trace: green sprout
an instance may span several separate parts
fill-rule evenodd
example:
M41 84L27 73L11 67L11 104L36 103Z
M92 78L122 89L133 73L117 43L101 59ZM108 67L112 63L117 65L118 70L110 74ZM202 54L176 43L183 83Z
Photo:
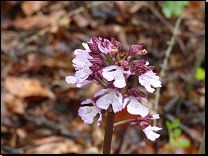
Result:
M190 140L182 140L179 138L182 133L182 131L179 127L178 129L180 123L180 119L176 119L172 122L171 122L167 120L166 119L165 123L168 129L169 139L169 150L173 150L178 147L190 147Z
M189 5L189 1L164 1L162 8L162 11L166 18L171 18L174 13L175 16L179 16L183 11L185 7Z
M198 67L195 75L197 80L199 81L204 80L205 80L205 70L203 68L199 67Z

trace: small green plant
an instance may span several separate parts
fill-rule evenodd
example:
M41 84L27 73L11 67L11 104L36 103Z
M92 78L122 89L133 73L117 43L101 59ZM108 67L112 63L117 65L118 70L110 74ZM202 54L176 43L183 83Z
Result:
M162 8L162 11L166 18L171 18L174 13L175 16L179 16L182 12L185 7L189 5L189 1L164 1Z
M205 79L205 71L202 67L198 67L195 75L197 80L200 81Z
M173 150L178 147L190 147L190 140L182 140L179 138L182 133L182 130L179 128L178 127L180 123L180 119L176 119L172 122L171 122L167 120L166 119L165 123L168 129L169 139L169 150Z

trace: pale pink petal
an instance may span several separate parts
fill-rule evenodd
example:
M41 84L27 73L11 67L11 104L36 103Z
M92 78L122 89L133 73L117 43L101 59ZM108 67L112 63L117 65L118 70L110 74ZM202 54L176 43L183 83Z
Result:
M78 82L81 82L88 78L88 76L93 72L88 68L83 68L83 69L76 72L75 75Z
M144 101L144 102L148 102L146 98L141 97L137 98L140 99Z
M69 84L75 84L76 82L76 77L74 76L67 76L65 79L65 81Z
M107 110L109 106L112 102L108 99L109 94L107 94L99 98L96 102L97 107Z
M100 116L97 121L97 126L100 126L100 123L98 122L102 121L102 113L98 113L100 114Z
M155 87L162 87L161 82L159 80L159 76L156 76L156 73L154 73L151 71L148 72L139 76L138 79L140 84L145 87L145 88L148 92L152 93L156 90L153 88L151 88L151 84L152 85Z
M115 100L115 101L112 102L112 106L113 110L115 113L121 111L123 108L123 103L119 103L121 102Z
M102 74L103 76L103 77L109 81L112 81L114 78L114 73L112 72L104 72L104 70Z
M100 90L96 93L95 93L94 97L100 96L101 95L108 91L107 89L102 89Z
M81 88L82 86L87 84L91 82L92 81L85 80L81 82L77 82L76 87Z
M159 119L159 117L160 119L159 114L155 114L151 116L154 118L151 119Z
M94 117L100 112L100 109L95 106L83 106L85 107L80 107L78 111L78 114L84 122L88 124L92 124L93 122Z
M81 105L87 104L91 103L95 105L95 103L92 99L88 98L84 101L80 103L82 104Z
M118 68L115 72L114 70L114 79L115 79L114 83L113 83L115 87L120 88L124 88L126 85L125 79L123 75L123 71L122 73L123 70L119 68L119 70Z
M115 70L113 69L118 69L120 67L115 65L111 65L109 66L108 66L102 69L104 72L106 71Z
M147 128L143 129L143 131L146 135L149 140L153 141L158 138L159 138L160 134L158 134L154 132L153 131L153 130L157 131L163 129L158 127L153 126L153 127L149 125Z
M136 98L129 98L130 100L130 102L127 106L127 110L130 114L135 115L142 115L140 116L144 117L149 114L149 109L147 107L143 106L138 102Z
M124 101L123 109L124 107L125 109L126 104L131 100L129 98L125 98Z

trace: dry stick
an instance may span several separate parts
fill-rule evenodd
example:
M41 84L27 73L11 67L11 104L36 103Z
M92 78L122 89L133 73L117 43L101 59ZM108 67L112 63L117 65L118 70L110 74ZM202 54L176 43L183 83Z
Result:
M144 5L148 7L155 15L160 21L161 19L162 24L163 22L164 24L173 34L174 29L173 27L161 14L151 3L145 3ZM187 54L187 52L186 47L181 38L176 36L176 39L183 53L183 54ZM181 34L181 33L180 29L177 33L177 35Z
M45 28L41 30L27 39L22 42L24 43L21 43L18 47L19 49L22 48L29 43L37 39L39 35L40 36L44 35L47 32L52 28L57 25L57 24L63 20L72 16L75 14L77 14L83 12L86 8L88 9L94 6L96 6L107 2L104 1L94 1L86 5L86 7L83 6L71 11L67 14L57 20L48 27Z
M201 51L196 61L192 74L191 79L187 88L186 93L185 99L187 100L188 98L189 93L193 86L193 85L195 78L197 68L201 66L201 64L205 57L204 58L205 54L205 39L204 37L202 48L200 48Z
M164 73L166 69L168 58L169 60L170 53L172 49L176 36L176 34L179 28L180 22L181 24L182 16L180 15L177 20L176 23L173 33L173 37L172 35L171 40L169 43L169 46L167 50L166 51L165 59L164 59L162 67L160 74L160 81L162 81L163 76L164 78ZM160 94L160 88L157 88L156 92L155 101L154 110L156 114L158 111L158 106ZM157 120L153 120L153 125L156 126L157 126Z
M203 140L202 141L199 149L198 154L205 154L205 127L204 129L203 136Z

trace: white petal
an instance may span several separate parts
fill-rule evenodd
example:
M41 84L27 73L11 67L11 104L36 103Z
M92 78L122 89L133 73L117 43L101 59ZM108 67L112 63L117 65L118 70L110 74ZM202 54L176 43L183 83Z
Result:
M112 81L114 78L114 72L110 72L104 71L102 73L103 77L109 81Z
M67 76L65 79L65 81L69 84L75 84L76 82L76 77L74 76Z
M109 94L107 94L99 98L96 102L97 107L107 110L109 106L111 103L112 102L108 100L108 98Z
M123 108L123 103L120 103L120 102L116 100L112 102L112 106L113 110L115 113L121 111Z
M100 116L97 121L97 126L99 126L101 124L98 122L102 121L102 113L98 113L100 114Z
M136 98L134 99L133 97L127 107L127 111L131 114L136 115L142 115L140 116L144 117L149 114L149 109L147 107L143 106L138 102Z
M115 74L115 79L114 83L113 83L115 87L120 88L124 88L126 85L125 78L124 78L122 70L117 69L114 73L115 73L114 76Z
M130 100L128 97L124 99L124 102L123 109L126 105Z
M81 117L84 122L88 124L92 124L93 122L94 117L96 116L99 111L100 113L100 109L95 106L83 106L85 107L80 107L78 111L78 115Z
M108 91L107 89L102 89L100 90L96 93L95 93L94 97L100 96L101 95Z
M115 65L111 65L109 66L108 66L102 69L104 71L109 71L114 69L118 69L120 67Z
M93 72L88 68L83 68L83 69L76 72L75 75L78 82L81 82L88 78L88 76Z
M82 104L81 105L87 104L91 103L94 104L94 101L92 99L88 98L84 101L80 103Z
M152 131L155 130L161 130L162 128L157 127L153 126L153 127L149 125L147 128L143 129L143 131L146 135L148 139L153 141L157 138L159 138L160 134L158 134Z
M154 118L151 119L159 119L159 117L160 119L159 114L155 114L151 116Z

